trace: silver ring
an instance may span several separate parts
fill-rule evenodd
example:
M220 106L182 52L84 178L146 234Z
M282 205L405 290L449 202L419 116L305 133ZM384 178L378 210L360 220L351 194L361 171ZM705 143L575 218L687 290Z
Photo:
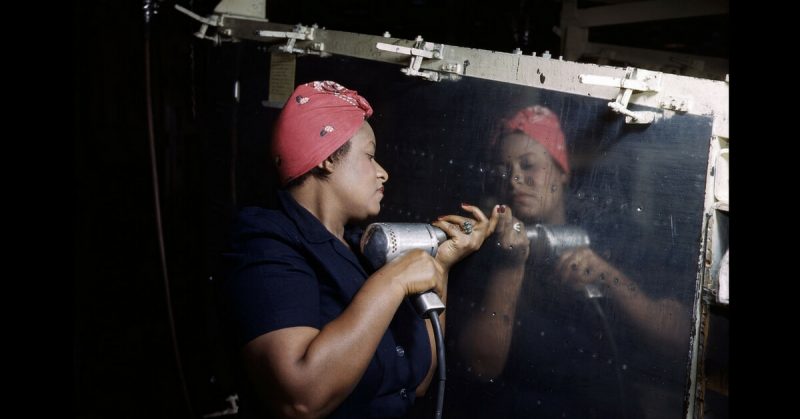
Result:
M520 222L517 222L513 224L512 228L518 233L522 231L522 226Z
M473 231L473 225L471 221L467 220L468 221L464 221L461 228L464 233L468 235L472 233Z

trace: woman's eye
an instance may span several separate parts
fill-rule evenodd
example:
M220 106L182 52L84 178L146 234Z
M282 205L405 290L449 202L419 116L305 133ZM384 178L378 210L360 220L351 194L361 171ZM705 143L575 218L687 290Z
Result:
M504 179L509 177L510 175L510 171L508 167L506 166L498 166L493 168L491 174L494 176L496 176Z

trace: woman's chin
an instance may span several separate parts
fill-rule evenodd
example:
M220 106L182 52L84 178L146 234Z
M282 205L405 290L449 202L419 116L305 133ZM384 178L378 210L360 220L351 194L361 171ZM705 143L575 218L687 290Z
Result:
M512 208L513 216L527 223L540 218L540 214L533 209L525 206L519 206L515 208Z
M370 208L367 213L366 217L364 217L365 219L374 217L378 215L379 215L381 209L379 204L378 206L374 208Z

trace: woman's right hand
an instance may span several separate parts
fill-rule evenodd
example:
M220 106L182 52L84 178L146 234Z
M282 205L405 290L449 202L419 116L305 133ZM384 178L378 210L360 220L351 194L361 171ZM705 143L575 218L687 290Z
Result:
M530 242L527 237L525 223L514 217L510 206L502 205L503 211L499 213L500 217L493 237L489 239L491 245L497 246L501 254L505 256L504 261L515 263L524 263L527 259L530 253Z
M406 296L420 293L428 291L432 289L441 295L443 288L443 283L445 272L443 267L430 254L423 250L419 249L414 249L405 252L376 271L374 275L380 275L391 279L392 284L399 286L403 291Z

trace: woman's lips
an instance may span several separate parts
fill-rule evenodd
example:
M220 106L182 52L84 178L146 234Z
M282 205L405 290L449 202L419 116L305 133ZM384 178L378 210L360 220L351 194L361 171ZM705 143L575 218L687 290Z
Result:
M517 205L528 206L526 205L531 205L535 204L538 199L535 195L529 194L513 194L512 197L512 202Z
M515 193L513 194L512 195L512 199L516 200L521 199L535 199L537 195L525 193Z

